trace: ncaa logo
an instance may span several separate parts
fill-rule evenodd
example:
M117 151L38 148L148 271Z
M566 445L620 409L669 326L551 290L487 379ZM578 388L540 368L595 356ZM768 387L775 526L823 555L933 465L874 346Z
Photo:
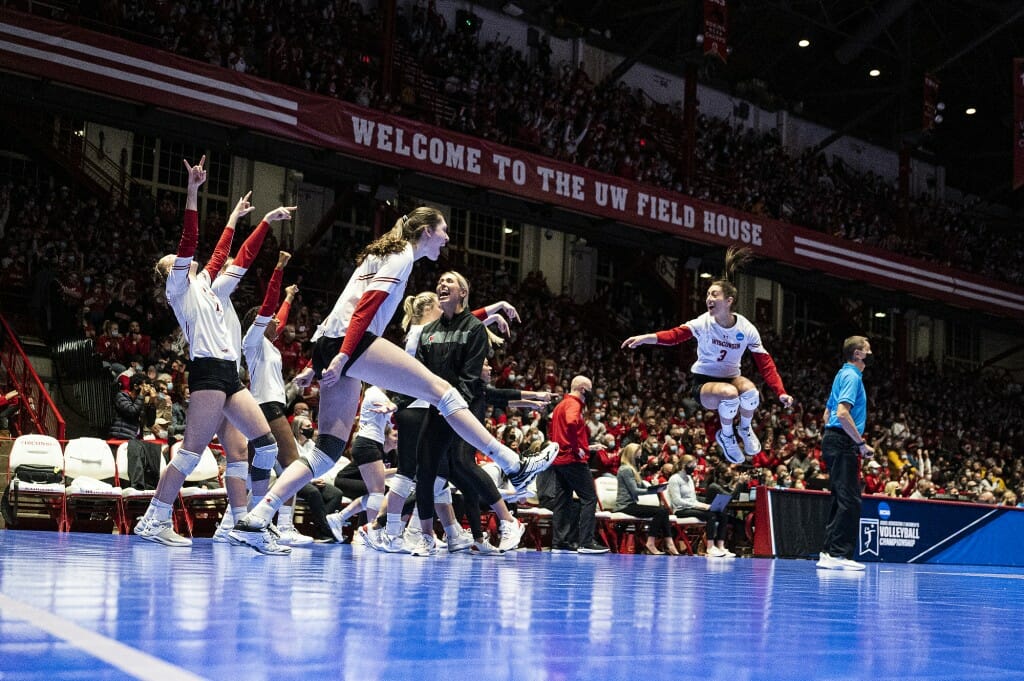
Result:
M737 332L736 337L737 341L742 341L745 339L745 335L741 332Z
M879 554L879 541L878 539L879 521L875 519L866 519L862 518L860 521L858 549L859 555L873 555L877 557Z
M878 506L878 514L879 518L884 519L889 519L891 515L891 510L889 505L885 502L881 502Z

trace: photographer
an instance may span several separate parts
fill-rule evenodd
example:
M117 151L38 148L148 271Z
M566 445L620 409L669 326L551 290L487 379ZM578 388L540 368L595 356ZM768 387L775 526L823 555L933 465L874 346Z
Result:
M150 427L155 419L156 390L149 384L145 374L134 374L131 378L128 388L117 393L114 398L115 418L110 428L109 439L125 440L136 439L140 437L143 422Z

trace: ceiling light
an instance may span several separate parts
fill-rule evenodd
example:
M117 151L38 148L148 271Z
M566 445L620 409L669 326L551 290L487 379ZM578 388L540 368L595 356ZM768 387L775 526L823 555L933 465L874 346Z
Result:
M965 110L965 114L969 116L972 116L977 113L977 109L974 107L969 107Z
M698 276L702 279L710 279L714 276L710 273L706 272L703 272Z
M885 318L887 315L887 313L883 311L879 311L874 313L874 317L879 318Z
M807 39L802 39L798 41L798 46L802 48L805 48L810 46L810 41Z
M876 69L871 69L868 75L871 77L875 78L880 76L881 74L880 70Z

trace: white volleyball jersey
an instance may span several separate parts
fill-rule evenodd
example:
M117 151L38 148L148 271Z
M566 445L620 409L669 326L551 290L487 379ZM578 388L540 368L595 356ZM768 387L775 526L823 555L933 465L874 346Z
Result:
M759 332L751 322L741 315L735 314L736 322L731 328L722 328L707 311L697 318L684 323L692 332L697 341L697 360L691 367L691 373L723 378L734 378L740 375L743 352L748 349L753 353L762 353L766 352L761 343Z
M239 345L233 338L228 323L226 306L212 289L209 274L202 268L193 278L189 272L193 257L176 257L165 286L166 297L189 345L190 359L213 358L238 362L240 358Z
M250 381L249 389L258 403L276 402L287 403L282 370L282 360L280 351L264 334L271 316L257 316L253 324L247 331L242 343L242 348L246 359Z
M379 337L383 335L387 326L401 302L414 261L414 253L411 244L407 243L402 251L383 257L371 255L366 257L353 274L331 312L318 328L310 340L316 342L320 337L341 338L345 336L353 314L363 294L368 291L382 291L387 294L367 328L372 333Z
M386 404L389 400L384 391L375 386L368 386L364 392L360 410L359 424L357 436L372 440L383 445L385 438L385 429L391 418L390 414L383 414L371 410L376 406Z
M234 347L240 348L242 344L242 336L241 323L236 310L231 300L231 296L248 269L229 264L213 281L212 289L221 301L225 310L225 319ZM240 368L240 356L237 362Z

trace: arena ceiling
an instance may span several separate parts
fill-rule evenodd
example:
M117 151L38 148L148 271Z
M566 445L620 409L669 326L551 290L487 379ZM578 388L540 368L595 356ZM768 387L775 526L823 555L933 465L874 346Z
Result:
M701 32L704 0L491 0L496 10L511 4L523 11L522 18L538 24L565 38L574 34L642 61L681 73L687 59L698 62L701 81L750 100L769 109L783 109L890 148L907 142L915 153L947 166L947 183L997 201L1024 206L1024 200L1011 194L1012 151L1012 58L1024 56L1024 2L1012 0L727 0L730 54L727 63L703 55L695 37ZM932 73L940 80L939 101L944 102L943 121L927 133L921 127L925 73ZM873 68L881 73L875 78L868 74ZM800 40L810 41L807 47L798 46Z

